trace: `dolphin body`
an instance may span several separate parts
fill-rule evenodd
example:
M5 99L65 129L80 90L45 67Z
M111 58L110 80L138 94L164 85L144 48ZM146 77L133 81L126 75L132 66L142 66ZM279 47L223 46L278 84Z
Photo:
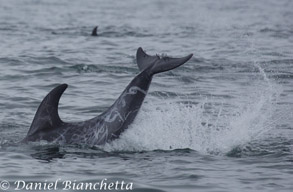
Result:
M42 101L36 113L27 135L22 141L23 142L38 141L45 140L49 142L56 142L60 144L83 144L91 146L104 144L118 138L123 131L133 122L143 102L148 90L154 74L174 69L188 61L192 56L192 54L181 58L176 58L153 56L147 55L142 48L138 48L136 56L138 67L141 72L132 80L112 106L111 106L104 112L98 116L83 122L78 122L68 123L61 120L58 114L58 106L60 98L63 93L68 86L67 84L62 84L53 89Z

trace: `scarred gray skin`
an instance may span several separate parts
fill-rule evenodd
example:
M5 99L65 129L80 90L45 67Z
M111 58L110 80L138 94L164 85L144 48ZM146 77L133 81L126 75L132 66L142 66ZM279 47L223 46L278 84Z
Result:
M58 105L61 96L67 87L67 84L60 85L53 89L44 99L40 105L27 135L22 142L36 141L45 140L51 142L57 142L61 144L83 144L92 146L95 145L101 145L118 138L123 131L133 122L143 102L148 90L154 74L173 69L187 62L192 56L192 54L182 58L171 58L167 57L161 58L158 56L148 56L140 47L137 52L137 60L138 66L141 71L129 84L111 107L99 116L83 122L69 123L63 122L58 115Z

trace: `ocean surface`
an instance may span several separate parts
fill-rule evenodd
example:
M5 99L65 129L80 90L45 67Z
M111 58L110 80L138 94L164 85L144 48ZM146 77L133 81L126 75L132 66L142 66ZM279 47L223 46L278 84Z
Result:
M121 182L118 186L121 192L122 180L132 186L132 192L192 192L279 191L293 191L293 10L293 1L287 0L276 1L272 0L225 0L221 1L205 0L168 1L160 0L139 1L133 0L116 1L112 0L85 1L69 0L60 1L56 0L0 0L0 190L15 191L18 183L21 191L45 191L45 184L58 183L54 191L65 191L63 182L68 181L77 184L66 191L86 191L84 183ZM64 121L82 121L95 117L110 106L139 71L137 67L135 54L138 47L143 47L151 56L156 54L178 57L193 53L193 58L183 66L171 71L155 75L146 99L134 123L116 140L103 146L61 146L46 142L31 143L26 145L18 143L27 133L39 104L48 92L58 84L65 83L70 84L60 101L59 114ZM98 25L98 37L91 36L91 30ZM29 187L37 182L42 184L41 188L35 189ZM94 191L104 191L100 188Z

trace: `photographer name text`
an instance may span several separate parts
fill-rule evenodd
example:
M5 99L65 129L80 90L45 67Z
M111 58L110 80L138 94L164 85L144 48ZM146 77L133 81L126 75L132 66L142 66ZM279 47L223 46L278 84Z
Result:
M108 191L106 190L112 191L116 191L125 190L129 191L133 190L133 184L132 182L118 181L108 181L106 178L96 182L88 182L73 180L63 180L59 178L59 179L56 180L52 182L50 182L46 180L43 182L35 182L20 180L18 180L14 182L2 181L1 183L0 190L5 190L12 189L16 191L50 191L62 190L66 191L70 190L77 191L91 190L96 191ZM13 183L13 186L9 185Z

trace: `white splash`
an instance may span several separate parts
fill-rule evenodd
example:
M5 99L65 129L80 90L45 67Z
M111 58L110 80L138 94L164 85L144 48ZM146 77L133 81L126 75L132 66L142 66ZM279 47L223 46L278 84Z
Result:
M189 105L166 101L164 105L160 105L159 109L157 105L149 100L139 113L134 122L121 136L119 139L105 146L105 150L113 151L131 151L168 150L188 148L204 153L212 153L221 154L226 153L235 147L246 143L260 136L265 132L271 129L274 125L273 114L274 116L274 108L278 92L274 84L270 82L261 68L257 66L260 75L253 85L247 88L248 94L242 96L246 102L241 104L223 100L222 104L215 104L212 98L203 98L201 103L194 105ZM234 107L228 108L227 104Z

